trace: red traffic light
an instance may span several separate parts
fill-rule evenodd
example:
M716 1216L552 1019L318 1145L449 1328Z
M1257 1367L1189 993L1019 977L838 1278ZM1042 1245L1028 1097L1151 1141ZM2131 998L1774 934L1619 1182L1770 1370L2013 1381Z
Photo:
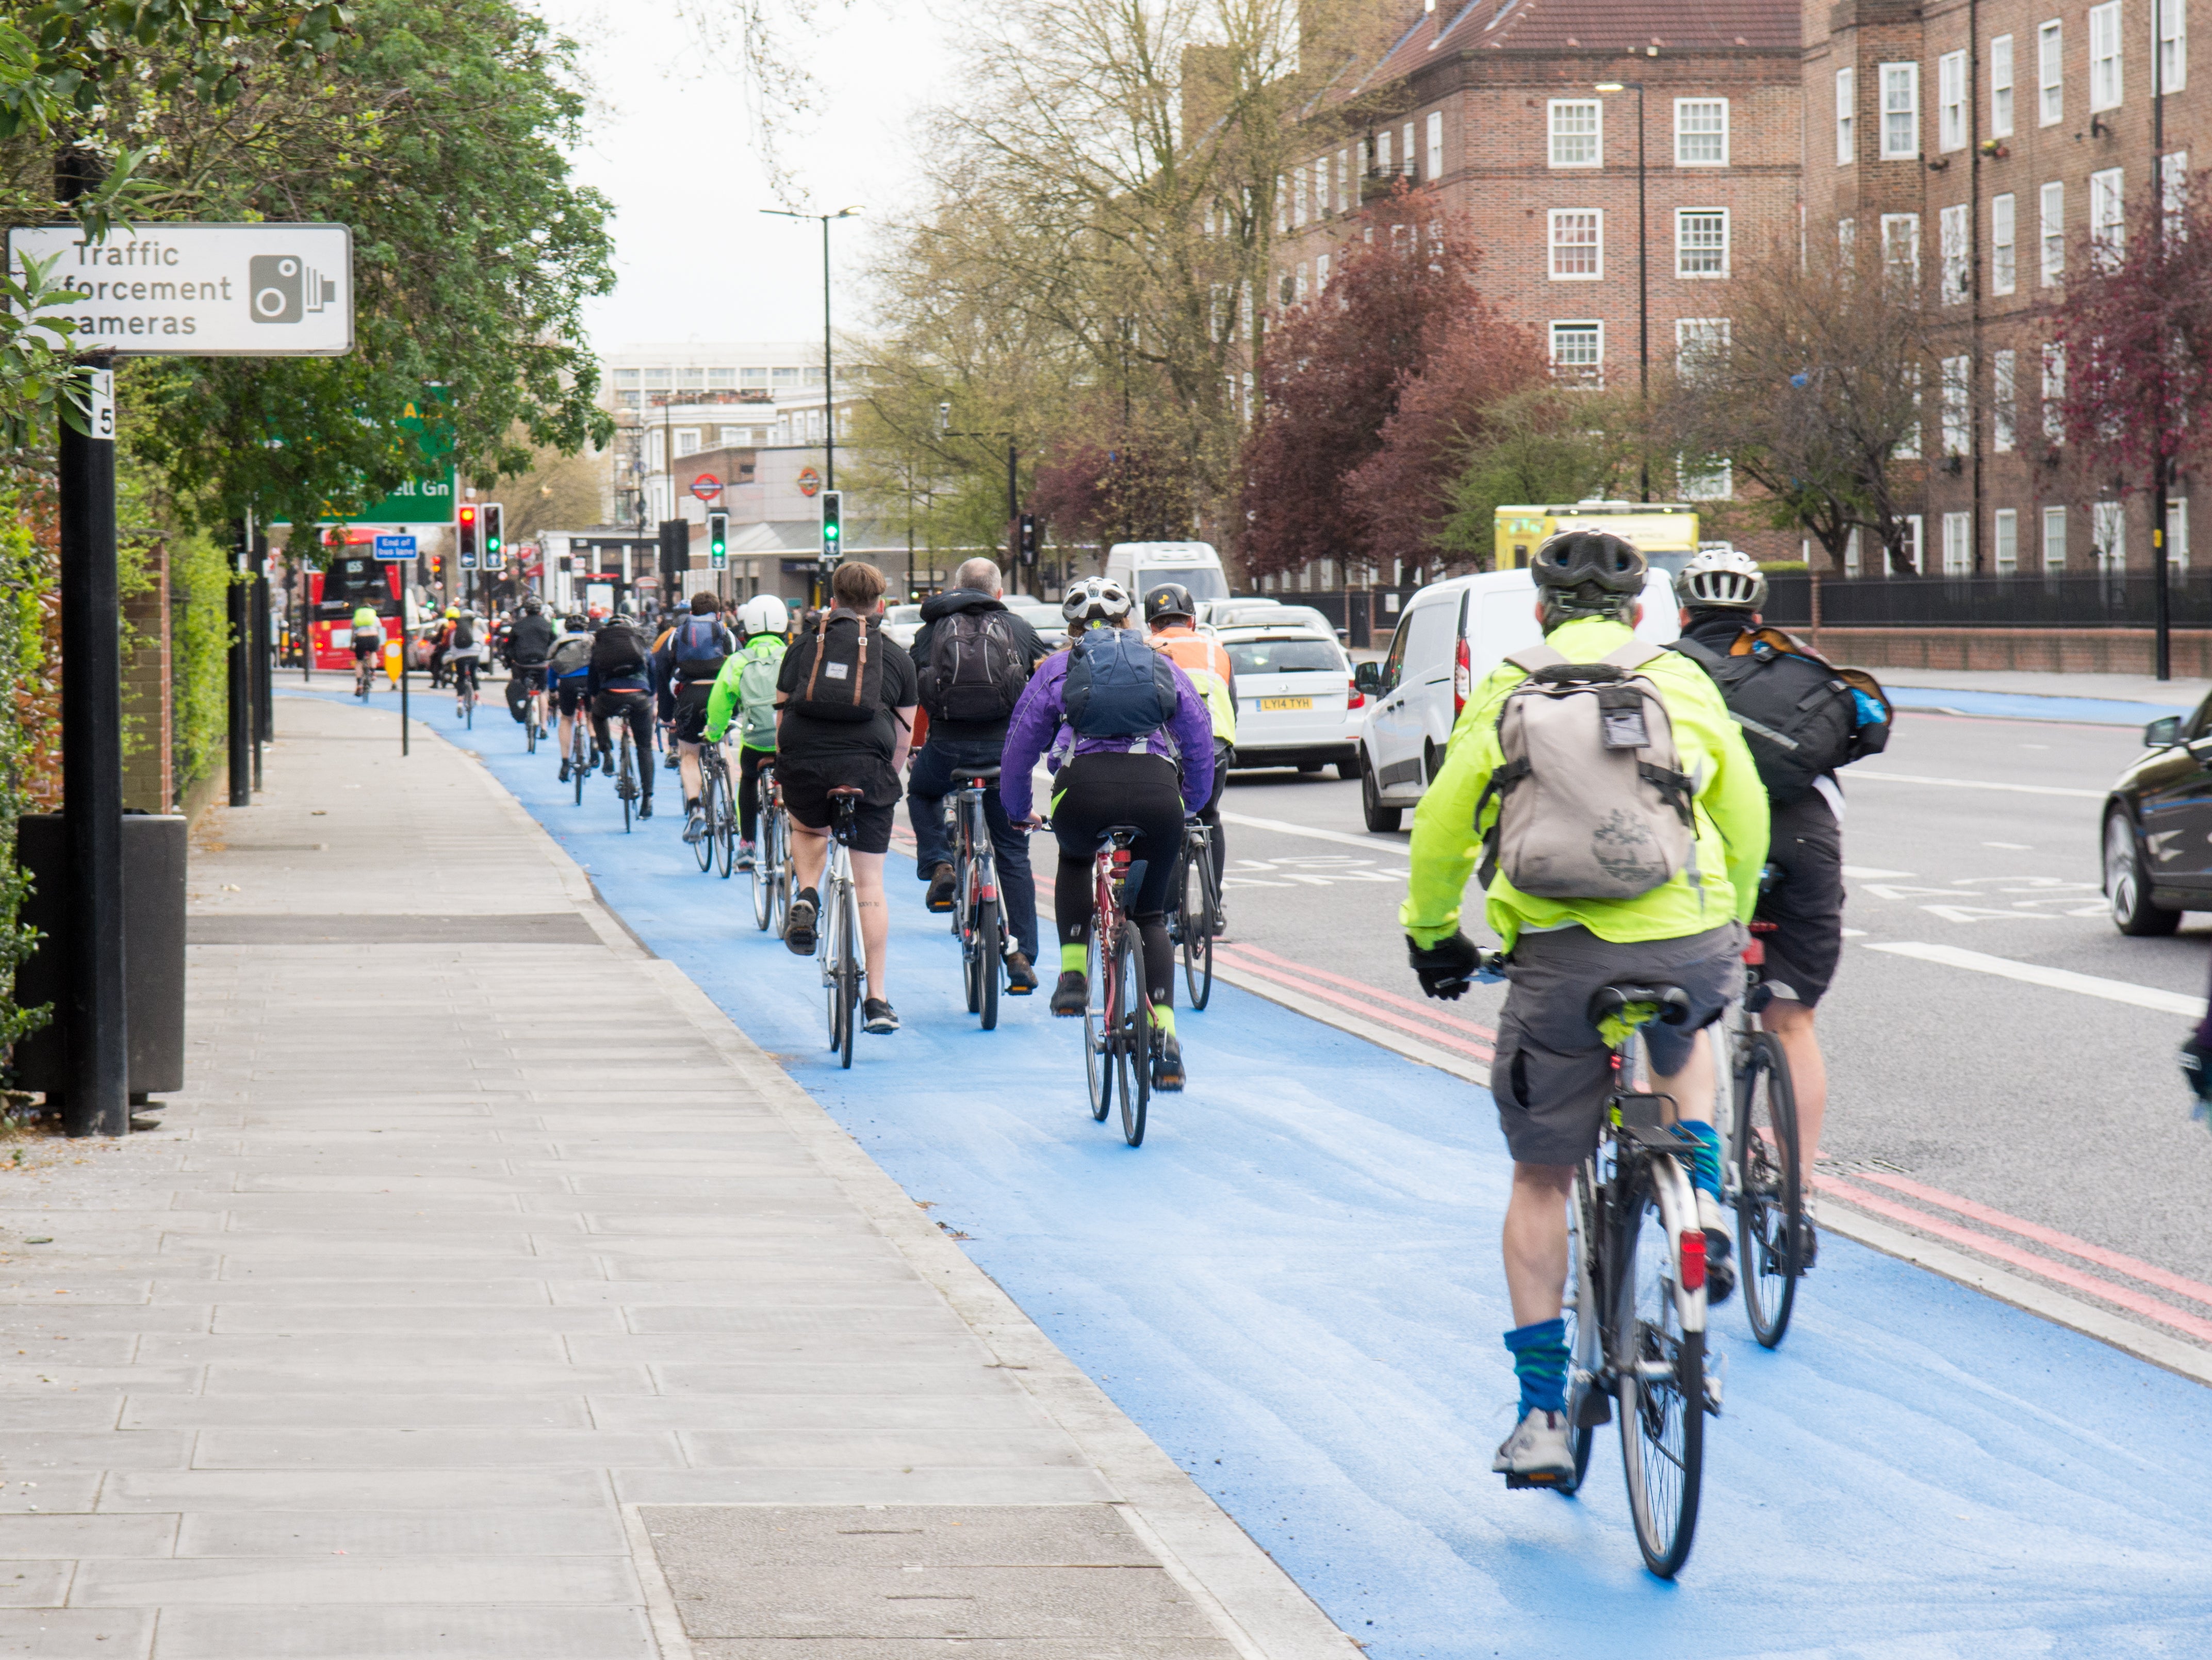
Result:
M473 524L477 516L477 510L474 507L465 506L459 509L459 519L462 523Z

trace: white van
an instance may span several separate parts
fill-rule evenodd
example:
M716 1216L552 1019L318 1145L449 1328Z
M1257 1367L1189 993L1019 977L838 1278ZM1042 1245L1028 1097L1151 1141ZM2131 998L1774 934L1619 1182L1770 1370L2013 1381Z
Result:
M1104 576L1121 584L1131 593L1140 615L1145 596L1153 588L1169 582L1187 587L1194 600L1227 599L1231 592L1219 556L1213 546L1201 542L1136 542L1115 544L1109 550Z
M1441 765L1449 737L1467 696L1508 654L1541 641L1534 581L1528 569L1513 569L1455 578L1419 590L1407 607L1383 662L1359 664L1354 678L1368 704L1360 731L1358 762L1365 824L1370 831L1396 831L1403 810L1416 804ZM1678 606L1668 574L1656 568L1648 572L1638 636L1660 645L1679 637Z

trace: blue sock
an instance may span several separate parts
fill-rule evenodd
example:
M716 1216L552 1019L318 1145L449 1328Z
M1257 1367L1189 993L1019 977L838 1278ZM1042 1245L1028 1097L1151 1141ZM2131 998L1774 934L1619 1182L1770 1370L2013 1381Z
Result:
M1717 1201L1722 1197L1721 1179L1720 1145L1717 1129L1709 1122L1685 1121L1678 1124L1677 1129L1694 1140L1692 1176L1694 1188L1709 1194Z
M1533 1410L1563 1412L1565 1376L1570 1359L1563 1318L1555 1318L1506 1331L1504 1344L1514 1354L1515 1369L1520 1389L1520 1410L1522 1416Z

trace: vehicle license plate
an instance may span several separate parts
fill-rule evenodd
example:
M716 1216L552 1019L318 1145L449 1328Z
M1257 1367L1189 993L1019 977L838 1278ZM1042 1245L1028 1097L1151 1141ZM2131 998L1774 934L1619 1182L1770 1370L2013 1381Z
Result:
M1285 711L1310 711L1313 706L1311 696L1275 696L1261 698L1258 702L1259 709L1263 712Z

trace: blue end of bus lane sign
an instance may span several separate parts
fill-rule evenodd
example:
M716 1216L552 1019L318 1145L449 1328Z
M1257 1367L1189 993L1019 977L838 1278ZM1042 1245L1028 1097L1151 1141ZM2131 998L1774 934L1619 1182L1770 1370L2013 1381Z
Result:
M380 561L408 561L417 557L417 538L410 534L380 534L375 536L374 542L374 555Z

